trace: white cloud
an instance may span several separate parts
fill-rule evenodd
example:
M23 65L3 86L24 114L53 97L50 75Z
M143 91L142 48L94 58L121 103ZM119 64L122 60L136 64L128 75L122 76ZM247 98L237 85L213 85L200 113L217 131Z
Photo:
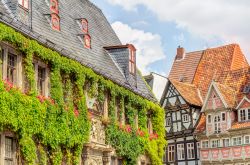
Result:
M219 38L226 43L239 43L243 49L244 52L248 53L248 60L250 57L250 45L249 47L250 39L250 0L106 0L115 5L120 5L127 10L137 10L138 5L143 5L152 12L157 15L158 19L162 21L166 21L175 22L178 28L182 28L188 31L193 35L196 35L205 39L209 41L215 38Z
M161 40L161 38L158 34L154 34L147 32L141 31L143 30L134 29L129 26L128 25L121 22L115 22L111 25L115 31L123 44L131 43L132 44L137 48L137 57L136 55L137 61L137 66L142 72L142 74L147 74L149 73L148 66L153 63L159 60L161 60L165 57Z

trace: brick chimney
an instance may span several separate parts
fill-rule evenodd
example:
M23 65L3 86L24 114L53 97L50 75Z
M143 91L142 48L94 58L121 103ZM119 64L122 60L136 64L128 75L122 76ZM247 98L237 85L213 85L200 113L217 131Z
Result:
M184 58L185 53L185 49L182 47L178 46L177 51L177 52L175 60L180 60Z

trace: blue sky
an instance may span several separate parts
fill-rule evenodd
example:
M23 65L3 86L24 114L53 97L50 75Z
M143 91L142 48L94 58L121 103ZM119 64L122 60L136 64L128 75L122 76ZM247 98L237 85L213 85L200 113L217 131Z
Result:
M98 0L90 0L101 9L116 32L123 43L123 44L130 43L135 44L138 50L137 55L137 61L139 69L142 70L143 74L147 74L152 71L167 76L173 62L176 52L177 45L183 46L187 52L205 49L205 48L214 47L229 43L240 43L244 53L248 55L248 47L250 39L250 23L246 23L250 21L250 3L246 0L237 1L229 0L223 0L219 1L215 0L203 0L205 1L191 0L187 1L183 0L177 0L175 1L167 0Z

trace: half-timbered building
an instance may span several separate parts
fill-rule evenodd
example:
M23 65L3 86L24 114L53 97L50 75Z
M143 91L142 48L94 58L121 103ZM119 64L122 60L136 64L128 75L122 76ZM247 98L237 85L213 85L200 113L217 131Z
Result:
M185 165L200 164L199 157L200 159L200 147L201 145L194 135L194 132L197 126L199 126L199 121L202 119L200 114L210 85L214 80L224 83L227 79L222 76L217 76L229 71L236 70L248 67L248 64L237 43L215 48L210 48L205 50L186 53L183 47L178 47L176 57L168 77L168 81L164 92L161 99L161 104L165 111L165 120L166 138L168 141L168 145L166 148L166 154L162 161L166 164L181 164ZM216 121L221 119L216 118Z
M200 155L201 163L206 165L209 164L214 164L243 165L250 165L250 150L249 133L250 129L249 125L250 115L249 84L250 80L249 71L249 67L244 69L236 70L227 72L219 76L226 78L222 83L220 78L215 80L211 84L202 108L202 116L200 121L195 131L196 136L201 145L200 151Z

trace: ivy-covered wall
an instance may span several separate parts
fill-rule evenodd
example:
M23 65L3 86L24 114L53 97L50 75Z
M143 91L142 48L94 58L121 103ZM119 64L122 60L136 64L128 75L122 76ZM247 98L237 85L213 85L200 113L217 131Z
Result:
M67 164L79 164L79 159L83 149L83 145L88 142L90 131L90 120L86 104L86 99L84 93L84 85L90 84L90 88L88 91L89 96L97 97L99 102L104 102L104 94L107 90L110 96L109 106L109 117L110 121L106 128L107 143L111 144L117 151L118 155L124 157L126 164L134 164L139 155L146 153L150 156L153 165L158 165L162 164L162 158L166 142L164 138L165 133L164 128L164 112L159 105L141 97L128 90L97 74L92 70L71 59L64 57L57 53L24 36L10 27L0 23L0 41L7 42L12 45L23 54L25 63L25 74L28 80L30 88L29 92L25 94L8 82L0 81L0 127L2 131L7 130L11 130L16 134L20 147L22 157L25 161L25 164L45 164L48 162L57 165L61 164L62 160L67 162ZM33 57L34 55L48 64L51 70L50 77L50 90L51 98L46 98L37 95L35 88L35 75L33 67ZM117 122L115 111L116 101L119 97L121 108L121 113L125 112L129 119L129 124L123 125ZM153 134L147 134L147 115L148 111L152 113ZM135 115L138 115L138 129L134 123ZM75 80L72 83L72 74ZM65 90L67 94L65 97Z

